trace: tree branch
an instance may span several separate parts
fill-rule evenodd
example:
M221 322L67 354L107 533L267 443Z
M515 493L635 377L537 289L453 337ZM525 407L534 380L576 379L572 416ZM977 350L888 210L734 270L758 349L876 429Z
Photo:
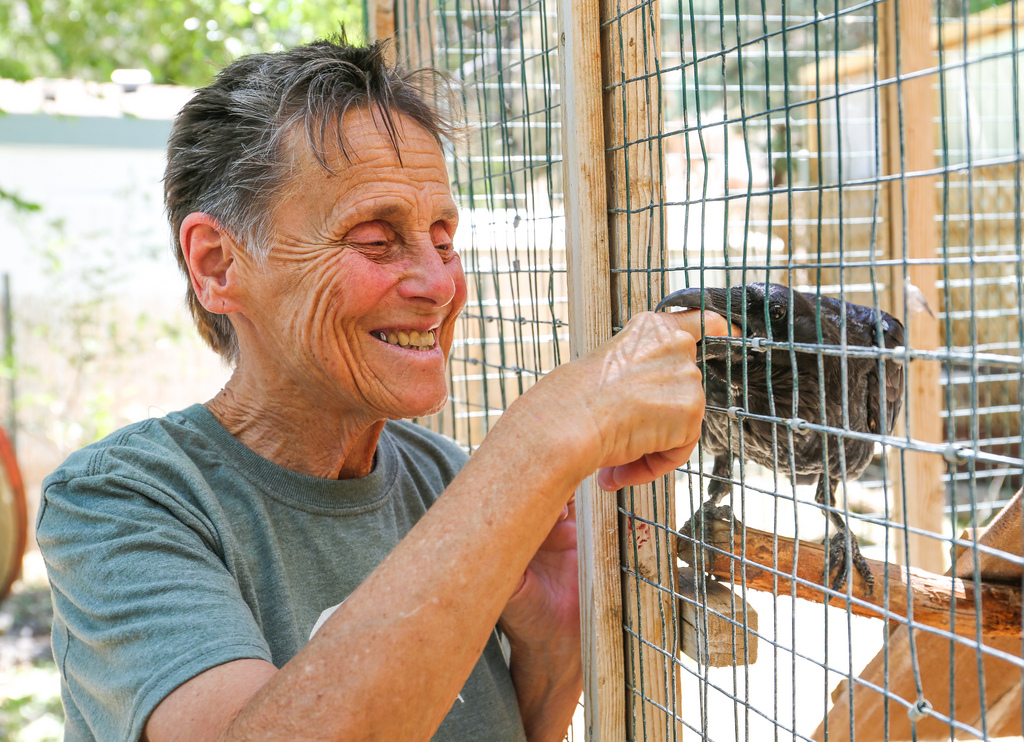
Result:
M720 520L713 520L706 525L703 550L694 548L698 545L686 525L678 540L680 559L711 575L754 590L770 592L846 608L853 614L908 624L912 618L914 623L973 638L980 626L982 636L1022 637L1022 594L1020 584L1007 584L983 581L979 584L950 576L943 576L870 559L866 560L875 578L874 594L869 595L860 576L853 571L852 600L848 602L846 592L831 591L826 550L822 545L799 541ZM980 619L975 607L981 604Z

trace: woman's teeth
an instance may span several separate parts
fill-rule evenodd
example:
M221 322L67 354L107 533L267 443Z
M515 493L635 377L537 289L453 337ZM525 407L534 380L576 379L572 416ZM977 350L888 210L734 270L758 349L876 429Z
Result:
M428 331L422 333L416 330L397 330L399 331L379 332L378 335L379 339L392 345L396 345L406 349L419 349L423 350L433 348L435 340L435 335L433 331Z

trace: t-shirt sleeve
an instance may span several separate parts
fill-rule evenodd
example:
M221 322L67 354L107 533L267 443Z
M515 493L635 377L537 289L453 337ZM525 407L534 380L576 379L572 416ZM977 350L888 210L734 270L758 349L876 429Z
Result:
M67 739L138 740L153 708L181 683L216 665L241 658L271 659L271 652L250 609L243 600L237 584L217 552L217 535L200 511L152 485L90 467L95 472L46 482L37 527L37 540L46 563L54 601L53 649L55 658L76 709L76 722L88 729L68 730Z

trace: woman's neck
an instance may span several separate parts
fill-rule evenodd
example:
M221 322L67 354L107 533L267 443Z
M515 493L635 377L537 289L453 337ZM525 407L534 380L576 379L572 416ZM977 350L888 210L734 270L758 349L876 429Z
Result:
M372 471L374 454L386 420L369 420L318 404L314 405L300 395L283 388L263 389L256 385L243 383L236 373L216 396L206 403L206 407L235 438L261 456L292 471L322 478L348 479L366 476Z

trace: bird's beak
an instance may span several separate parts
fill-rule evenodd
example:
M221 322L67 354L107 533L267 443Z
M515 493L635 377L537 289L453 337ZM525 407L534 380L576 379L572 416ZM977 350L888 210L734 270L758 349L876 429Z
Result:
M674 292L663 298L656 307L655 311L659 311L663 308L670 307L693 308L700 309L702 305L702 291L697 288L686 288Z
M674 307L700 309L706 309L715 312L725 317L727 308L727 296L728 292L724 289L711 287L702 289L698 288L687 288L676 291L663 298L657 306L656 311L666 307Z
M656 308L655 312L668 307L674 307L712 311L723 317L728 317L727 310L728 293L726 289L718 288L686 288L674 292L663 298ZM703 341L705 357L723 357L728 354L729 344L724 341L707 338ZM731 324L731 333L733 337L741 337L742 333L739 327L735 324Z

